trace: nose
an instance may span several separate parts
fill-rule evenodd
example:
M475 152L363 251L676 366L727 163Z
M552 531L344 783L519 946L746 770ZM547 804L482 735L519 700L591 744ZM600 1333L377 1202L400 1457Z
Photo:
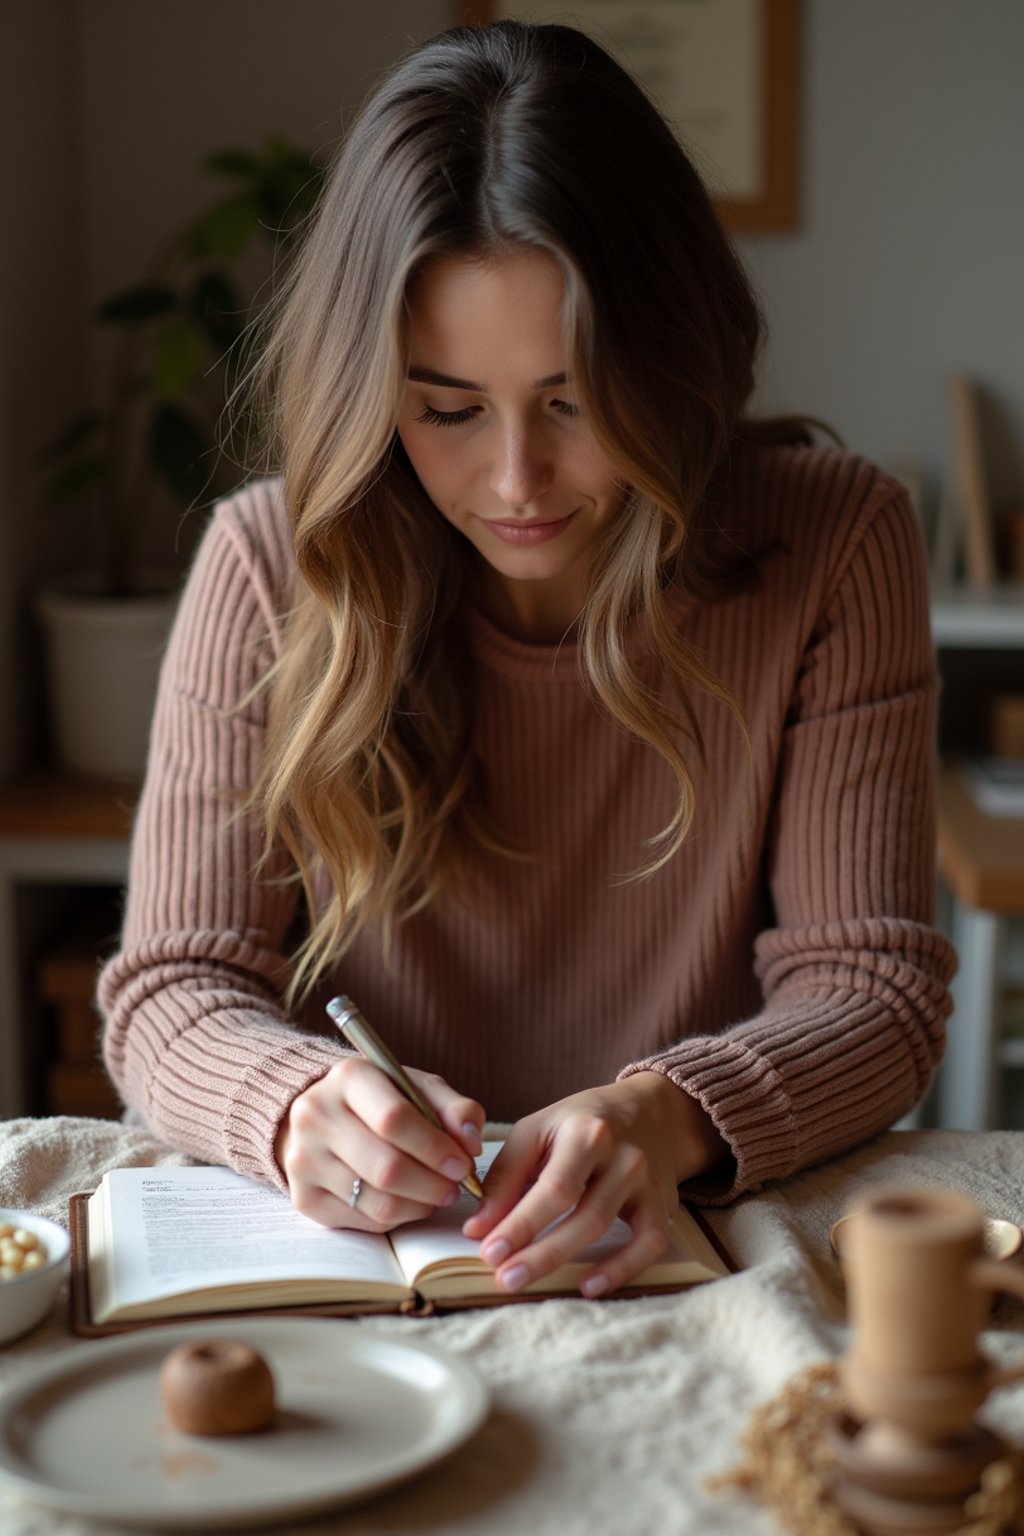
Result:
M510 426L502 431L491 474L491 487L500 499L511 509L517 510L528 506L549 488L553 479L553 466L543 432L519 426Z

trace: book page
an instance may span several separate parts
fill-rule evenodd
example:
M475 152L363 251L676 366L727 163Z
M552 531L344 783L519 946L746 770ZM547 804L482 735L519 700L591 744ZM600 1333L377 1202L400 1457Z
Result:
M439 1210L430 1218L394 1229L390 1235L394 1255L409 1286L415 1288L420 1277L432 1267L457 1263L460 1269L469 1266L480 1269L483 1276L492 1273L479 1257L481 1242L465 1237L460 1228L478 1206L478 1202L462 1190L455 1206Z
M222 1167L117 1169L104 1176L105 1202L100 1201L98 1220L92 1206L100 1197L93 1195L89 1207L90 1256L103 1254L96 1271L108 1305L118 1310L174 1295L276 1282L290 1286L295 1282L342 1279L367 1287L406 1288L386 1237L324 1228L298 1212L284 1194ZM321 1299L330 1299L329 1286Z
M409 1286L414 1286L418 1277L431 1266L457 1261L462 1265L468 1264L490 1275L490 1270L479 1257L480 1242L463 1237L461 1226L480 1204L472 1196L460 1189L460 1198L453 1207L438 1209L431 1218L395 1229L390 1235L395 1257ZM475 1160L477 1176L482 1182L503 1144L500 1140L483 1143L482 1152Z

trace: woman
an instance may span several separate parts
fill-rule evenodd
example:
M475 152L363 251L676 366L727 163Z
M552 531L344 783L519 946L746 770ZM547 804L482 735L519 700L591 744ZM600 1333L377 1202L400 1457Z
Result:
M679 1196L718 1202L848 1148L890 1124L923 1094L941 1053L952 952L932 929L934 673L919 536L903 492L863 461L814 445L802 424L745 420L761 329L757 305L693 169L645 95L597 45L572 29L503 23L441 34L402 62L372 96L346 141L263 352L272 477L218 507L192 573L166 659L135 840L122 951L102 975L106 1061L128 1104L178 1147L287 1187L297 1206L323 1223L381 1231L453 1201L487 1117L517 1122L467 1229L509 1293L546 1274L623 1215L631 1243L581 1281L586 1296L620 1287L660 1253ZM378 1072L324 1032L323 1003L347 991L420 1078L446 1129L433 1131Z

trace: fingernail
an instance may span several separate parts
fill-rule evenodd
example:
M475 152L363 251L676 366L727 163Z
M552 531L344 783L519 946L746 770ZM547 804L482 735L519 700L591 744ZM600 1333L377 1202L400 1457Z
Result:
M510 1243L503 1239L498 1239L486 1245L481 1250L481 1256L486 1263L495 1267L503 1262L509 1255L511 1251Z
M518 1264L506 1272L500 1278L499 1283L504 1292L514 1292L522 1288L530 1278L526 1264Z
M442 1207L448 1208L456 1204L459 1198L459 1190L450 1190L442 1202Z
M458 1181L465 1177L469 1170L464 1160L456 1157L450 1157L442 1164L441 1172L448 1178Z
M482 1143L480 1133L478 1127L473 1123L467 1122L462 1126L463 1137L469 1148L475 1154L479 1154L482 1150Z
M592 1299L604 1294L609 1289L609 1278L605 1275L596 1275L584 1282L581 1287L582 1292L585 1297Z

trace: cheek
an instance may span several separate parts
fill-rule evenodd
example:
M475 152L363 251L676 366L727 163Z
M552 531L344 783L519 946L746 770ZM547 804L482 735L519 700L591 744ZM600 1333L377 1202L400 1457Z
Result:
M626 487L623 478L612 463L596 444L589 444L581 453L577 463L577 473L580 480L598 500L619 506L625 498Z
M434 487L445 485L450 477L451 455L445 452L443 445L436 441L437 433L432 437L427 437L422 430L407 430L399 428L398 435L413 468L424 487L429 491Z

